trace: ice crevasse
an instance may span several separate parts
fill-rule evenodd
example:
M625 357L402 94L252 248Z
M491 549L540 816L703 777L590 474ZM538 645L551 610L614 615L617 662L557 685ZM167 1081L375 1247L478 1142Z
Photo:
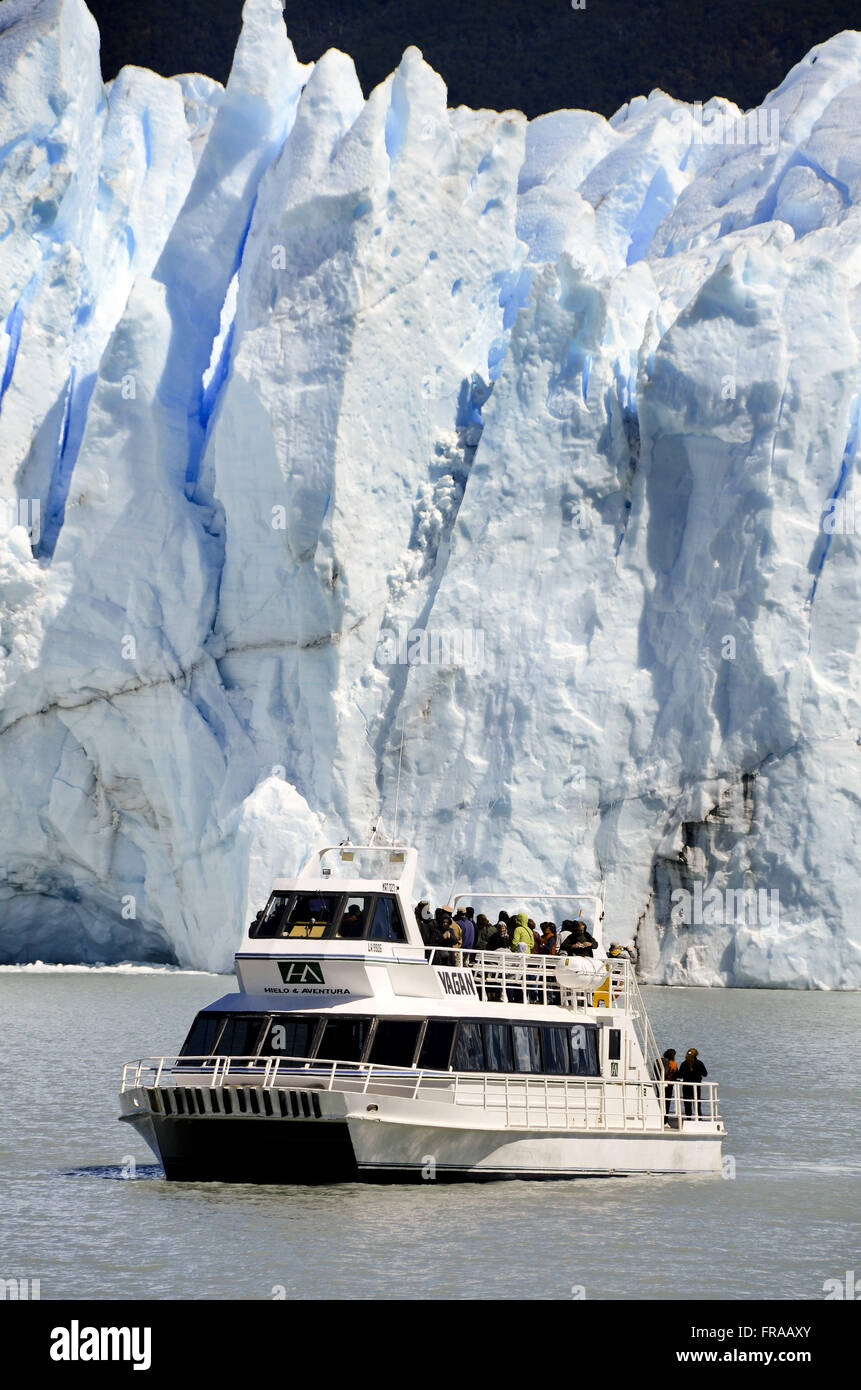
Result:
M642 976L652 982L833 988L861 987L861 741L855 505L861 380L861 34L844 32L811 51L753 114L717 97L696 109L655 90L610 118L575 109L538 117L448 107L445 84L415 50L366 98L350 59L336 50L299 64L274 0L249 0L227 87L195 74L167 79L131 66L103 84L97 27L82 0L3 0L0 28L0 960L146 960L227 969L243 921L318 842L392 835L398 775L398 837L419 846L425 895L440 900L456 884L482 889L602 892L609 936L638 942Z

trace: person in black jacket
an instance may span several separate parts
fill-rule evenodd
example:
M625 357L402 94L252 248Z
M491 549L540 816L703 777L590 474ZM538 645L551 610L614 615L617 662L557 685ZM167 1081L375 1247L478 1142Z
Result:
M708 1075L707 1070L700 1060L697 1049L692 1047L687 1050L684 1060L678 1069L677 1080L684 1083L699 1083ZM695 1092L693 1084L683 1084L681 1092L685 1116L690 1117L693 1112L693 1104ZM703 1113L704 1103L701 1098L699 1106L699 1114Z
M567 920L562 923L562 931L568 930L569 934L561 945L561 952L579 958L591 958L595 947L597 947L597 940L589 933L585 923L581 919L575 922Z
M414 910L417 924L423 941L426 945L430 944L430 938L434 919L430 911L429 905L427 900L421 900L416 906Z
M455 947L457 942L450 913L444 909L437 909L434 915L434 921L431 931L429 944L436 949L434 956L434 964L444 966L453 966L459 963L454 951L445 950L439 948Z

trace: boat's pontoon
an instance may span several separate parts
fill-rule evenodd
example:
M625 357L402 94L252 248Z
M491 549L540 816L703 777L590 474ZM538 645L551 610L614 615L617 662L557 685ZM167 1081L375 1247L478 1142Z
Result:
M147 1059L124 1066L120 1118L136 1126L173 1179L267 1182L535 1179L638 1173L720 1172L723 1131L714 1083L669 1084L657 1079L659 1055L630 961L603 958L599 900L592 909L591 930L600 943L595 958L430 949L421 940L411 905L417 852L408 848L338 846L317 851L294 880L277 880L265 910L247 932L235 960L239 988L198 1013L179 1057ZM512 893L508 904L547 902L547 895ZM478 904L489 894L454 895Z

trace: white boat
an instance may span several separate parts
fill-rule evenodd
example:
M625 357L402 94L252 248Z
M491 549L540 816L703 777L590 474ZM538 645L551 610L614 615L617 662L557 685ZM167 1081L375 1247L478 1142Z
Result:
M277 880L265 909L247 931L235 959L239 988L198 1013L179 1055L131 1061L123 1069L120 1119L133 1124L159 1158L169 1179L285 1183L538 1179L625 1174L720 1173L724 1132L714 1083L669 1084L656 1078L659 1055L630 960L606 958L601 943L601 902L593 898L591 930L599 943L594 959L494 951L451 952L427 947L419 934L411 899L418 855L409 847L341 846L317 850L295 879ZM510 908L550 901L545 892L505 895ZM452 900L476 904L501 895L460 891Z

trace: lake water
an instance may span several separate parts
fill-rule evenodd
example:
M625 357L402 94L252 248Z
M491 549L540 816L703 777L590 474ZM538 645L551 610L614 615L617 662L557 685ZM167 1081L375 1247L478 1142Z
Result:
M659 1044L682 1052L694 1044L720 1089L732 1177L626 1178L559 1182L407 1187L348 1185L319 1188L167 1184L142 1140L117 1120L120 1067L127 1059L176 1053L196 1009L234 987L231 977L143 970L0 968L0 1008L5 1042L0 1125L0 1278L39 1278L42 1299L380 1298L569 1298L582 1287L587 1299L823 1299L823 1282L860 1268L859 1239L861 996L854 994L651 988L643 990ZM135 1181L121 1177L131 1155L138 1165Z

